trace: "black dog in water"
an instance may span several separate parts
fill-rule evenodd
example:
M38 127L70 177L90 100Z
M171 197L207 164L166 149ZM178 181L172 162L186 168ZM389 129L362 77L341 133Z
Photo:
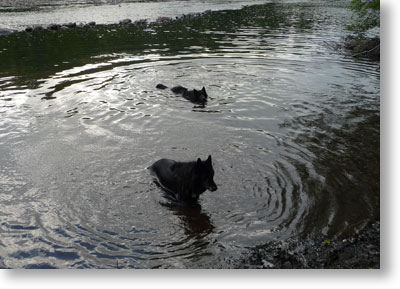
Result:
M173 194L177 200L188 201L192 201L197 200L200 194L207 190L212 191L217 190L217 186L213 180L214 172L212 164L211 156L209 156L206 161L202 161L199 157L197 161L189 162L177 162L173 160L165 159L158 160L149 168L151 172L155 174L161 186L168 192Z
M201 90L192 89L194 90L188 90L187 88L180 86L176 86L172 88L171 87L171 91L176 94L179 94L186 99L192 102L196 103L200 103L204 104L207 100L208 96L204 86ZM155 87L159 89L164 89L169 88L163 84L159 84Z

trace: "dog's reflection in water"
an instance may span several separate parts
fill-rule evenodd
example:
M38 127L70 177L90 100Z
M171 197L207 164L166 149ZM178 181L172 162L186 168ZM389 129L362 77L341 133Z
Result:
M173 195L167 192L165 192L157 181L153 181L162 191L163 197L159 204L171 211L174 215L178 216L182 223L186 235L193 238L199 239L204 237L214 231L214 227L208 214L203 211L201 206L196 200L191 202L185 202L175 199Z

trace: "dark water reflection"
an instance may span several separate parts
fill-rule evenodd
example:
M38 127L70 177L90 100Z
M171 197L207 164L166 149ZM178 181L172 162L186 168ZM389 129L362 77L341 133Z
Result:
M0 266L34 268L145 268L224 267L249 248L274 240L284 240L293 236L331 238L347 237L379 218L379 64L346 56L344 52L333 48L345 33L345 24L350 15L341 3L306 2L252 6L236 11L223 11L146 28L124 28L114 25L53 33L46 31L30 35L23 33L0 37L0 236ZM145 169L156 160L163 157L180 160L203 158L209 154L213 156L218 191L204 193L197 204L182 206L166 200ZM197 106L169 92L155 89L157 83L195 88L206 86L210 99L204 107Z
M193 204L179 205L171 203L165 203L161 205L166 207L175 215L179 216L186 235L191 238L201 239L202 237L207 235L213 231L214 227L207 213L203 212L200 204Z
M339 129L330 127L326 122L329 117L322 115L315 120L310 120L309 126L318 125L318 127L325 127L330 132L324 135L318 134L311 136L299 135L299 141L307 144L312 152L319 156L314 162L314 166L319 173L325 176L324 186L314 190L316 202L320 204L308 217L312 223L318 225L327 224L323 231L332 236L338 231L348 232L350 224L357 224L362 227L365 223L371 220L379 220L379 206L380 202L379 177L380 168L379 154L380 148L379 137L379 108L376 104L366 108L352 107L345 118L346 123ZM331 209L333 203L336 209L330 216L321 214Z

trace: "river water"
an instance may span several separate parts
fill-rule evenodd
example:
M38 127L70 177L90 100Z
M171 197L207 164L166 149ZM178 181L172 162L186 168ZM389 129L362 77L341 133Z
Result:
M351 236L372 222L379 220L379 195L380 75L378 63L352 56L337 47L347 33L345 25L352 19L344 1L273 1L241 8L245 2L233 1L236 9L225 10L231 1L220 1L220 6L203 1L192 12L210 9L219 10L196 18L186 18L142 28L115 25L122 17L104 21L105 25L53 32L45 30L29 34L24 32L0 36L0 267L21 268L225 268L250 248L273 241L297 238L335 239ZM146 168L161 157L185 161L205 157L212 155L218 191L203 193L197 205L177 205L165 199ZM61 9L76 11L90 7L107 10L112 0L92 6L92 1L72 1L75 6L58 6L59 1L36 1L33 7L20 0L21 6L3 5L0 15L0 27L22 30L23 18L32 20L36 13L52 13ZM210 99L205 106L198 106L165 90L154 88L159 83L197 88L206 87ZM165 1L145 3L117 3L112 5L157 5L161 8L151 17L145 13L138 18L156 18L165 10L169 16L179 16L182 12L179 7L192 1ZM54 20L41 18L42 24ZM82 16L78 21L93 21ZM10 26L10 14L16 22Z

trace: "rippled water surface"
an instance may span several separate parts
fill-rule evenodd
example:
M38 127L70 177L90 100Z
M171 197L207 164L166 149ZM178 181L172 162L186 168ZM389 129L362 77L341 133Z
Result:
M30 34L20 33L0 36L0 267L24 268L160 268L225 267L247 249L274 240L284 240L291 237L314 237L331 238L348 236L379 218L379 63L353 58L337 47L345 33L345 25L351 17L343 2L315 1L274 3L210 13L194 19L184 19L143 28L110 25L55 32L46 31ZM218 191L204 193L196 205L177 205L164 198L146 168L158 159L193 160L198 157L205 158L210 154L212 154ZM159 83L197 88L206 87L210 98L206 106L197 106L165 90L154 88Z

